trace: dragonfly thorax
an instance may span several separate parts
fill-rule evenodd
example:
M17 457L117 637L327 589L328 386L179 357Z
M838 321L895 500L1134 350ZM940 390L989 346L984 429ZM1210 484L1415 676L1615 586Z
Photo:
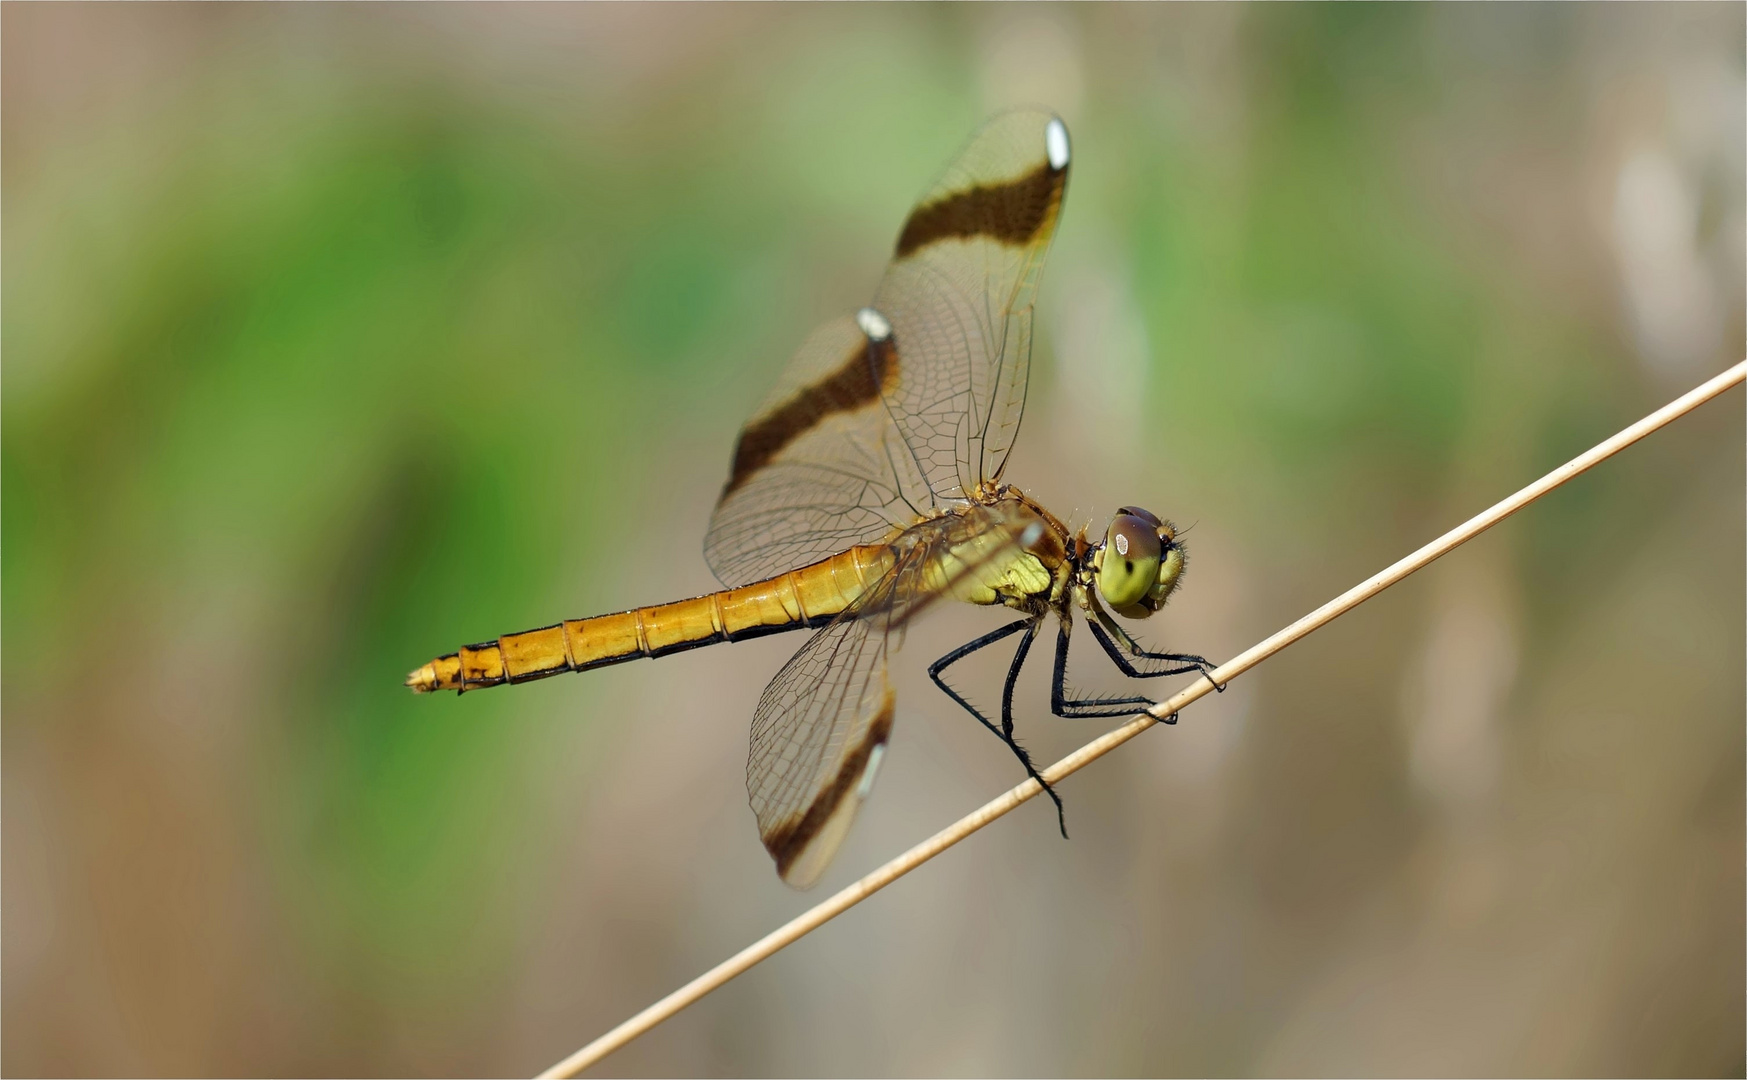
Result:
M1129 618L1145 618L1162 608L1180 581L1186 558L1174 526L1139 507L1122 507L1113 518L1102 541L1092 551L1088 562L1099 596L1119 614Z

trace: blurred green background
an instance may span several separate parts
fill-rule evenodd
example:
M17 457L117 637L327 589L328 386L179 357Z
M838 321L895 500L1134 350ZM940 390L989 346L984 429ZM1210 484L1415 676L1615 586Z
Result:
M1008 476L1078 524L1135 502L1193 526L1185 591L1144 629L1152 642L1225 658L1743 355L1743 8L1739 6L443 6L5 5L3 24L3 1056L8 1074L507 1074L540 1069L805 907L773 874L743 799L744 738L759 688L800 640L767 639L462 698L413 699L402 674L465 641L710 589L700 541L738 427L811 326L867 301L908 205L987 113L1017 103L1052 105L1074 132L1076 173L1041 297L1029 414ZM1071 843L1037 802L610 1059L604 1072L645 1074L1707 1074L1743 1072L1744 400L1734 390L1065 784ZM927 684L922 667L996 618L970 609L933 615L905 645L897 737L879 788L823 887L832 890L1021 778L1007 752ZM1048 760L1099 730L1048 717L1044 666L1023 681L1022 735ZM990 700L1001 676L993 660L963 678ZM1088 657L1075 681L1114 686Z

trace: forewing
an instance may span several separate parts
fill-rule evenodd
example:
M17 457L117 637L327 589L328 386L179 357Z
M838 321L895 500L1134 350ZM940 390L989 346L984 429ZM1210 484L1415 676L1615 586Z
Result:
M981 482L998 480L1020 425L1028 379L1033 304L1039 277L1059 216L1069 168L1068 139L1062 121L1045 111L1018 111L1001 114L981 129L907 218L873 307L891 323L899 376L884 392L894 420L903 433L937 502L967 497Z
M743 431L706 540L706 558L720 580L733 587L814 562L858 543L874 542L947 503L965 499L981 482L998 480L1020 423L1028 379L1032 309L1039 274L1059 215L1068 169L1068 138L1060 120L1044 111L1003 113L979 131L908 217L872 308L821 327L796 354L779 386Z
M718 578L730 587L761 580L884 536L911 523L932 505L931 494L883 401L883 391L899 379L898 363L888 340L874 341L853 318L845 317L817 329L796 354L775 391L739 435L729 479L720 498L705 541L705 557Z

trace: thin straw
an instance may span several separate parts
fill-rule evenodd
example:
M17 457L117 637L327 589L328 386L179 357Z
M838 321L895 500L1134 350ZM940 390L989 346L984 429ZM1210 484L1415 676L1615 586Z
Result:
M1469 540L1597 464L1747 378L1747 361L1741 362L1489 508L1232 659L1186 689L1077 750L1041 773L1049 783L1057 783L1169 716L1245 672L1277 652ZM541 1077L571 1077L790 944L1041 793L1036 781L1028 779L666 996L542 1073Z

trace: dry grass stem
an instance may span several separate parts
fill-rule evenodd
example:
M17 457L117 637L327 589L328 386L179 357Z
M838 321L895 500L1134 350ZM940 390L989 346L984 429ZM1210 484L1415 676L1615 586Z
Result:
M720 986L1041 793L1040 785L1029 779L827 899L629 1019L541 1074L546 1077L572 1077ZM1212 678L1223 684L1484 531L1597 464L1747 378L1747 361L1741 362L1441 536L1214 670ZM1147 712L1136 716L1042 771L1053 785L1213 690L1215 685L1205 677Z

